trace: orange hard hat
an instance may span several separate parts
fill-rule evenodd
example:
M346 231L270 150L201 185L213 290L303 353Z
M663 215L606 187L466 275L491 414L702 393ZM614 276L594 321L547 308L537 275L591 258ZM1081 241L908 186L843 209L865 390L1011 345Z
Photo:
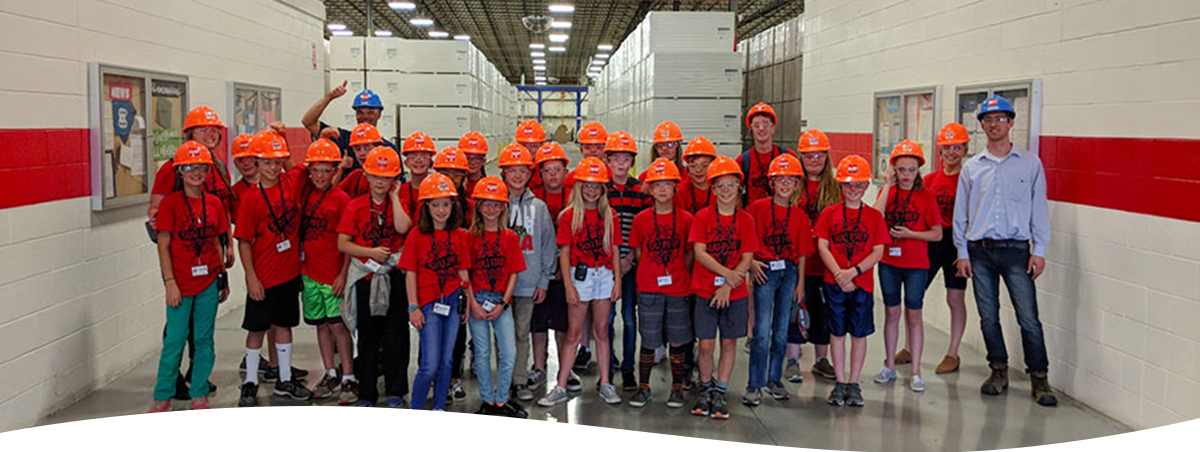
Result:
M798 158L791 154L781 154L771 161L769 166L768 177L789 176L804 177L803 168Z
M649 165L644 182L648 184L657 181L674 181L678 182L682 179L680 171L674 163L664 158L658 158Z
M936 144L940 146L968 143L970 141L970 137L966 129L963 125L956 122L951 122L942 127L938 135Z
M254 136L247 133L246 134L242 134L233 139L231 146L232 154L233 158L253 157L255 156L253 152L251 152L250 144Z
M595 157L587 157L582 160L575 169L575 177L578 182L606 183L610 181L609 172L606 165L602 161Z
M607 136L607 131L599 122L589 122L581 127L577 138L578 144L606 144Z
M800 153L828 152L831 148L830 143L827 135L823 132L817 129L809 129L801 134L798 145L798 149Z
M532 119L527 119L517 127L515 135L515 141L522 143L541 143L546 141L544 129L540 123Z
M359 123L351 132L349 142L349 146L370 145L384 142L377 128L369 123Z
M184 165L201 164L213 165L213 162L210 151L204 146L198 142L189 140L178 147L174 155L173 164L177 167Z
M726 175L735 175L741 180L743 177L740 166L735 160L725 156L718 156L709 166L707 172L706 180L710 183L717 178Z
M435 156L432 167L436 170L459 170L468 171L466 155L461 149L452 146L444 149Z
M363 163L363 171L370 175L385 177L397 177L401 172L401 163L400 158L392 148L387 146L378 146L371 150Z
M624 131L619 131L608 136L605 148L605 153L626 152L636 154L637 152L635 143L631 135Z
M498 166L502 168L509 166L533 166L534 162L532 157L526 148L516 143L512 143L503 149L499 157L499 161Z
M851 155L842 159L838 164L835 179L839 182L865 182L871 180L871 170L870 163L865 159L857 155Z
M340 150L336 144L324 137L313 142L309 147L306 154L305 163L311 163L322 162L339 163L342 159Z
M461 137L458 144L458 148L468 155L487 155L489 147L486 139L481 133L474 131L469 131Z
M682 141L682 135L679 126L673 122L669 121L664 121L657 126L654 132L653 141L655 143L661 143Z
M764 114L769 116L773 123L777 123L777 117L774 109L770 106L762 102L760 102L750 108L746 115L746 126L749 128L751 124L751 120L755 115Z
M431 173L420 184L418 197L420 201L425 201L439 198L459 196L451 179L443 174L437 173Z
M488 176L479 180L476 184L473 192L471 195L473 199L482 200L490 200L502 202L507 204L509 200L508 190L505 182L499 176Z
M186 132L188 130L195 127L206 126L212 126L220 128L224 128L216 113L208 107L202 105L192 110L185 116L184 125L182 131Z
M897 144L892 151L888 162L893 165L896 159L902 157L914 157L919 161L918 166L924 165L925 161L923 150L918 143L906 139Z
M563 148L555 142L550 142L541 146L538 150L535 157L535 163L539 166L545 162L553 160L559 160L563 161L564 166L569 164L569 160Z
M705 137L701 136L697 136L689 142L686 147L683 155L685 159L694 156L707 156L715 158L717 155L715 147L711 141Z
M285 140L277 133L271 130L262 130L252 140L250 145L252 153L259 158L264 159L285 158L290 157L290 152Z
M407 154L413 152L422 152L435 153L435 145L433 141L428 135L421 131L415 131L406 138L402 147L402 154Z

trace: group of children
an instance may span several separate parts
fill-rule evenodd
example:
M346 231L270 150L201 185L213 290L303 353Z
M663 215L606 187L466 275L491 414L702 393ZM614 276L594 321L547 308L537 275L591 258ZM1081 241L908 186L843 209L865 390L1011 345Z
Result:
M231 156L243 178L232 184L210 149L220 149L223 127L212 111L202 106L189 113L183 132L187 141L158 172L149 216L157 235L168 313L152 412L168 410L171 398L191 399L193 409L207 408L213 362L213 324L218 304L229 295L225 270L235 265L234 240L246 277L244 380L238 406L256 406L260 380L273 381L273 395L301 400L337 397L341 404L370 407L380 402L378 379L382 371L385 407L402 407L409 392L410 326L418 331L418 370L411 382L411 408L443 410L448 400L466 398L458 382L468 348L480 393L480 414L527 418L526 403L546 384L550 329L554 331L559 367L555 382L536 403L547 408L567 401L583 384L572 365L596 353L599 398L610 405L623 402L613 378L619 370L630 407L651 403L650 374L659 357L668 357L672 381L667 407L682 408L697 385L691 413L723 420L730 416L726 395L734 371L739 339L750 336L749 382L742 403L756 407L765 392L779 401L791 397L782 380L800 383L799 346L810 341L817 347L813 373L837 382L828 397L830 405L863 405L860 377L873 321L874 268L878 265L887 314L884 334L888 357L875 382L886 384L896 380L896 363L912 362L911 390L921 391L922 301L933 272L947 265L944 237L954 202L952 184L968 138L961 124L947 124L938 140L947 168L922 180L923 150L908 140L893 149L884 187L873 207L862 200L873 176L868 161L852 155L832 163L828 136L814 128L801 135L797 154L772 142L776 119L772 108L760 103L746 114L756 145L735 159L718 155L712 142L700 135L684 144L679 126L667 121L655 128L651 164L635 179L631 171L638 152L632 135L589 122L577 133L583 160L573 167L562 147L547 140L539 123L526 120L498 157L500 177L483 174L489 147L484 136L470 131L456 145L436 152L432 138L419 131L407 136L398 152L367 121L349 131L319 128L301 163L294 163L281 126L233 139ZM316 329L324 373L310 388L303 371L292 367L292 330L302 318ZM618 310L624 322L621 360L614 349L613 323ZM908 346L896 354L902 293ZM179 373L184 344L194 344L188 373ZM957 371L956 345L937 371Z

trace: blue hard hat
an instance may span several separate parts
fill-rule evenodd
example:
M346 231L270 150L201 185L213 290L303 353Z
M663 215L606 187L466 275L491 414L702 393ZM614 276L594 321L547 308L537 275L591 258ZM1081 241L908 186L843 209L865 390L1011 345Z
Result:
M357 94L353 102L352 108L356 109L362 107L383 108L383 106L379 96L372 91L368 89Z
M981 103L976 118L980 120L985 114L993 112L1007 112L1010 118L1015 118L1016 112L1009 101L997 95L993 95Z

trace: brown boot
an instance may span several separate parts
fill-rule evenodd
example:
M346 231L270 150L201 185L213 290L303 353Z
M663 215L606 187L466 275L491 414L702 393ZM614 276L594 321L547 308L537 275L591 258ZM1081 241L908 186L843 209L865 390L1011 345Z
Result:
M960 365L960 358L958 357L947 355L935 369L935 373L941 374L957 372Z
M1052 389L1049 384L1046 372L1031 372L1032 390L1032 394L1038 404L1044 406L1057 406L1057 399Z
M895 353L894 360L895 364L909 364L913 361L910 352L906 349L902 349Z
M1005 364L999 364L993 363L988 365L992 370L991 374L981 387L981 393L995 396L1004 393L1008 386L1007 371L1009 367Z

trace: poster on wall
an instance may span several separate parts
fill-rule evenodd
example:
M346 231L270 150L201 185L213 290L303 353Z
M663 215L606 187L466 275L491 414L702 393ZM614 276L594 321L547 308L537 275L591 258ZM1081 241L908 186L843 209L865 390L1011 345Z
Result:
M182 134L181 130L185 112L184 97L187 84L154 79L152 83L152 105L155 119L152 132L154 151L154 161L158 163L169 159L173 156L174 152L182 143Z
M102 110L105 116L102 123L104 127L102 134L104 138L103 161L106 172L104 191L107 199L148 193L147 162L145 144L145 111L139 108L143 103L145 92L143 79L111 74L105 74L103 82L103 91L105 106Z
M232 113L233 125L229 133L231 137L244 133L252 135L267 128L272 121L282 118L281 89L276 88L229 82L227 88L229 103L229 109ZM240 174L230 158L228 166L229 173L234 179Z

